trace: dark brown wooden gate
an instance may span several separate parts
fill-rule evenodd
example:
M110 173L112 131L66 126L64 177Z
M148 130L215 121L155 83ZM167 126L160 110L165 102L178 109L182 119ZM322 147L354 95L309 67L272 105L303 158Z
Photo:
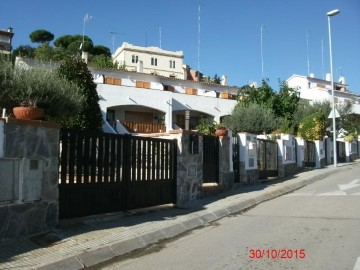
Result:
M131 210L132 209L176 202L176 140L170 140L136 137L128 135L104 134L68 130L62 129L60 134L59 203L60 218L70 218L110 212Z
M269 177L274 177L278 176L278 146L276 141L267 140L263 139L257 139L257 155L258 161L259 179L265 179Z
M239 138L238 134L235 133L232 138L232 155L233 163L234 181L235 183L239 183L240 181L240 151Z
M313 141L307 141L305 142L304 157L304 167L316 167L316 149L315 142Z
M204 135L203 138L203 183L210 183L219 182L219 141L218 137L206 135Z

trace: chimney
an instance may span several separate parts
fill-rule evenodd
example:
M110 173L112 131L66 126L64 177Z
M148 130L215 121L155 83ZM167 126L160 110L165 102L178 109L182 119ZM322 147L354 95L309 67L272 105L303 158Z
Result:
M226 86L227 86L227 76L223 75L222 74L221 81L221 85Z
M88 56L89 56L88 52L86 52L82 51L82 57L81 55L82 60L84 60L87 65L88 62Z
M137 64L137 72L139 73L143 73L143 61L139 60Z

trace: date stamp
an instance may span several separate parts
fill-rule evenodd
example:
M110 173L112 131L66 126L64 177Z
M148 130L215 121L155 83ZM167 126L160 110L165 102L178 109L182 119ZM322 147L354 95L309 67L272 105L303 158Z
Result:
M286 249L250 249L249 252L249 258L252 259L305 259L306 257L306 253L305 249L288 249L284 248Z

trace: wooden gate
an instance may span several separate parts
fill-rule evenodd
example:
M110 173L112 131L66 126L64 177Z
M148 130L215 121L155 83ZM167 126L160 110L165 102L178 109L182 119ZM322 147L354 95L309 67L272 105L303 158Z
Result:
M60 134L59 205L60 218L68 218L120 211L169 203L176 203L176 140L170 140L135 137L128 135L104 134L68 130L62 129Z
M210 183L219 182L219 141L218 137L205 135L203 137L203 183Z
M259 179L265 179L269 177L274 177L278 176L278 147L277 142L276 142L269 140L261 139L257 139L257 153L258 161Z
M315 167L316 165L316 149L315 142L313 141L306 141L305 145L304 154L304 167Z

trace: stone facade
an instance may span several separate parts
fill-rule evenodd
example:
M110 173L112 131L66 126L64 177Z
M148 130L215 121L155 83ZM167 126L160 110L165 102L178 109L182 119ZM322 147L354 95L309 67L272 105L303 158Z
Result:
M282 157L279 157L278 160L278 177L280 177L280 178L294 175L300 171L301 169L301 167L298 167L296 163L294 163L282 164Z
M0 120L4 122L4 142L1 146L4 151L3 155L0 159L0 164L10 164L12 169L8 169L6 173L0 174L0 182L7 183L7 192L0 194L0 238L7 237L14 237L22 235L27 235L45 231L58 224L58 170L59 148L59 128L57 125L43 121L18 120L11 118L6 118Z
M159 136L168 139L177 139L178 146L177 153L177 206L181 207L186 203L190 201L202 198L204 196L203 183L203 139L202 135L196 132L180 130L181 131L173 131L165 136ZM232 188L234 181L234 174L232 168L232 155L230 154L231 144L232 143L229 137L219 137L220 142L219 151L219 185L222 190L228 190ZM198 144L195 151L191 151L191 137L195 136L198 140Z
M254 184L258 182L259 182L259 170L257 169L250 169L246 170L245 166L245 162L240 162L240 183L245 184Z

